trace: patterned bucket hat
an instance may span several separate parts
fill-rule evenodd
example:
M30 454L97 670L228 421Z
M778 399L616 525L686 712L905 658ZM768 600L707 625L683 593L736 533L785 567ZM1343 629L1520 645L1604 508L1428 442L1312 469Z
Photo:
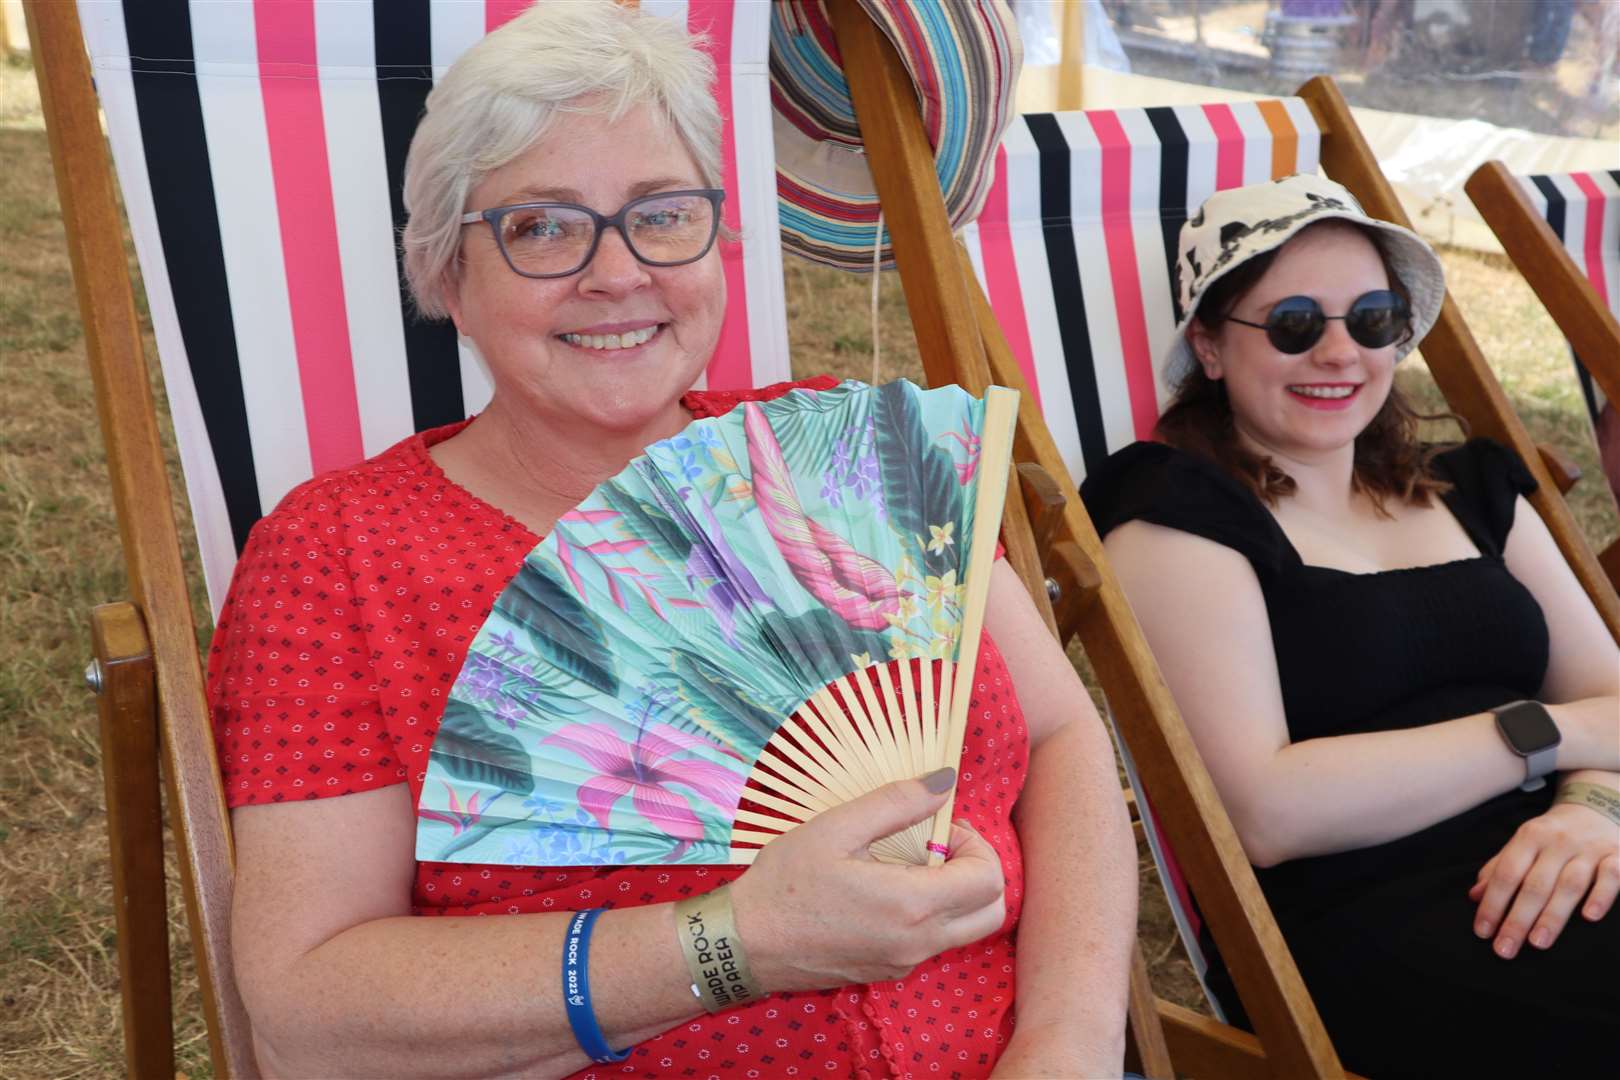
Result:
M841 58L823 0L786 0L771 5L770 62L780 217L784 249L812 260L847 270L871 271L880 205L863 150ZM1014 113L1014 91L1022 62L1022 48L1010 7L1002 0L858 0L896 48L915 88L951 225L958 229L980 213L992 183L996 149ZM880 255L883 266L893 266L886 229Z
M1436 322L1446 293L1442 265L1430 245L1408 229L1368 216L1353 195L1341 185L1316 174L1296 174L1268 182L1214 193L1181 228L1176 273L1180 317L1174 342L1164 357L1164 382L1173 389L1198 365L1184 334L1207 288L1250 258L1278 248L1306 227L1325 220L1345 220L1380 233L1390 266L1410 295L1413 321L1411 337L1397 347L1397 361L1414 349Z

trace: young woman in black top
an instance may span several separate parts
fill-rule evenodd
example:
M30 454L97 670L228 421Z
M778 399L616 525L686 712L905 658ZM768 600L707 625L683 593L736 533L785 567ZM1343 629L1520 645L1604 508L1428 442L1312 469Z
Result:
M1085 501L1344 1062L1366 1076L1525 1075L1620 1065L1620 923L1608 915L1620 888L1620 652L1525 495L1535 483L1511 451L1484 439L1436 453L1415 441L1416 417L1393 386L1393 367L1433 325L1444 290L1438 259L1413 233L1367 218L1346 190L1319 177L1298 177L1215 195L1183 230L1178 268L1183 322L1165 374L1179 389L1154 442L1124 448L1083 485ZM1219 969L1210 982L1230 1011L1242 1015Z

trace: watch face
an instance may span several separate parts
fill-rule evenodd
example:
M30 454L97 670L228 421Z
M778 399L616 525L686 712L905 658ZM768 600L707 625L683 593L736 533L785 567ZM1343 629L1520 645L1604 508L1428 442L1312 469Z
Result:
M1495 710L1496 721L1507 742L1518 754L1526 756L1558 745L1561 740L1559 730L1544 706L1537 702L1521 701Z

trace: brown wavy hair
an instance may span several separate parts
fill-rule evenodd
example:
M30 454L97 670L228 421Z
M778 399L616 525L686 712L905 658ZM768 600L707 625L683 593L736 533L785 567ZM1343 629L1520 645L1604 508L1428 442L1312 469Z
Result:
M1247 447L1238 436L1224 380L1210 379L1197 363L1181 382L1156 428L1156 438L1170 446L1214 460L1253 491L1263 501L1272 507L1297 489L1294 480L1268 457ZM1467 432L1466 422L1451 412L1429 415L1416 412L1393 382L1386 402L1354 441L1353 489L1367 493L1378 512L1387 515L1385 500L1391 498L1416 506L1428 506L1431 497L1449 490L1451 485L1434 474L1432 460L1442 447L1425 445L1417 438L1420 420L1451 419ZM1194 320L1209 330L1221 324L1272 265L1279 247L1247 260L1209 286L1195 308ZM1372 242L1385 268L1392 290L1410 302L1409 290L1396 273L1379 233L1347 222Z

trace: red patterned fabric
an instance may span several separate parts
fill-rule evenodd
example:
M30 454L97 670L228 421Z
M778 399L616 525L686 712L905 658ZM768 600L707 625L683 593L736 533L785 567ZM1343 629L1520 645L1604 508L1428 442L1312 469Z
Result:
M433 735L468 646L538 536L447 478L427 450L461 429L465 421L414 436L363 464L314 479L294 490L255 528L240 561L214 637L209 666L210 704L227 798L231 806L348 794L406 782L418 799ZM703 1016L638 1045L625 1063L587 1068L577 1077L967 1077L987 1075L1013 1029L1013 930L1024 898L1021 851L1010 817L1028 768L1028 735L1004 662L987 634L981 647L957 798L957 815L971 822L1001 856L1007 879L1007 920L998 934L924 963L901 981L837 990L776 995L718 1016ZM482 915L658 903L708 890L742 872L733 867L512 867L419 862L413 888L412 911L419 915ZM826 389L837 383L826 377L752 391L688 394L682 401L695 417L719 415L743 400L766 400L799 387Z

